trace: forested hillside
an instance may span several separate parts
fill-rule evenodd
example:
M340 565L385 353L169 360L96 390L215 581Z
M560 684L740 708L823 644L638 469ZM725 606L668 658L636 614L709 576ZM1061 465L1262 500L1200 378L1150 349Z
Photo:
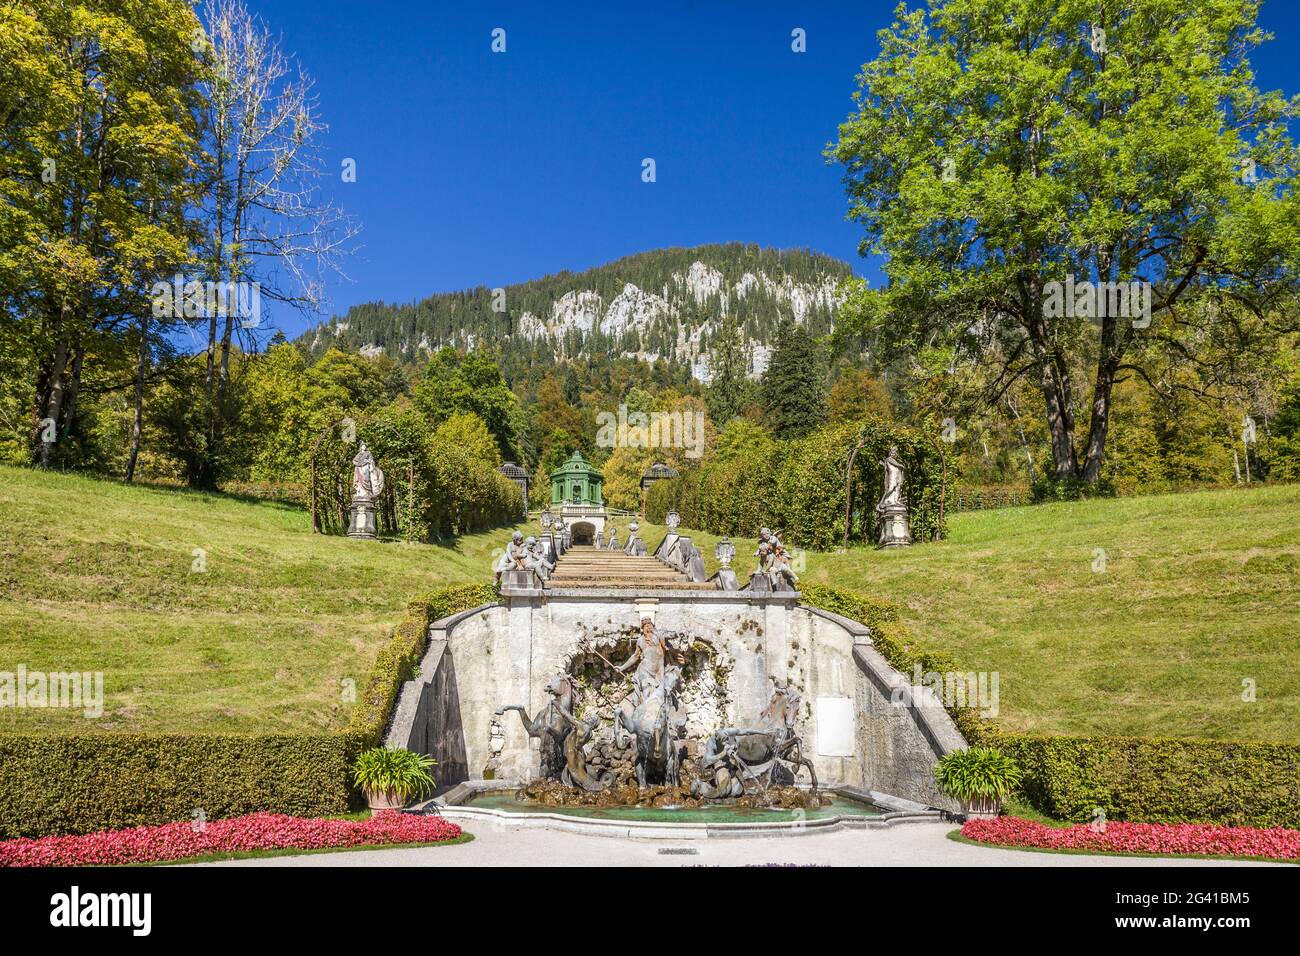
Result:
M746 333L746 371L755 378L765 369L771 343L781 319L790 318L818 336L830 330L839 282L851 273L847 263L806 250L778 250L740 243L647 251L578 273L566 271L499 289L483 287L435 295L407 306L379 302L360 305L305 334L299 342L313 358L334 346L418 363L444 344L463 349L487 344L501 351L503 369L512 382L529 364L552 364L556 358L628 357L653 362L660 359L689 366L695 377L708 381L711 348L726 328L739 327Z

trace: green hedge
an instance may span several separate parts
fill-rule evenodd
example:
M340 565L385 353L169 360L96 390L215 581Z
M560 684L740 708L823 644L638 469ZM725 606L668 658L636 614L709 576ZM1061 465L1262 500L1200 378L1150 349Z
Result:
M207 820L263 811L309 816L344 813L357 805L347 770L359 751L380 742L402 682L409 679L425 650L430 622L497 599L491 586L467 585L441 589L409 605L408 614L376 659L346 728L334 733L270 734L63 733L59 734L0 734L0 838L86 832L192 819L199 810Z
M1036 810L1058 819L1081 822L1090 820L1100 807L1108 819L1150 822L1211 822L1220 824L1300 828L1300 745L1114 736L1055 736L1002 731L972 708L948 708L956 724L971 744L995 747L1013 757L1024 771L1022 795ZM918 664L923 671L964 672L950 657L923 651L912 643L895 607L849 590L820 586L802 587L803 601L861 622L872 629L874 646L894 668L909 676Z
M286 735L89 733L81 734L0 734L0 838L76 833L193 819L197 810L210 820L264 810L311 816L345 812L349 806L350 738L344 734Z
M1077 821L1089 820L1099 807L1109 819L1163 823L1208 822L1230 825L1300 828L1300 745L1108 736L1046 736L992 731L983 735L981 745L994 746L1013 757L1025 772L1024 797L1038 810L1058 819Z
M431 623L444 617L497 600L497 592L489 585L469 584L438 589L422 600L413 602L408 607L408 614L392 638L381 650L361 692L345 733L354 736L362 749L380 744L402 683L410 678L418 666L427 645L428 628Z

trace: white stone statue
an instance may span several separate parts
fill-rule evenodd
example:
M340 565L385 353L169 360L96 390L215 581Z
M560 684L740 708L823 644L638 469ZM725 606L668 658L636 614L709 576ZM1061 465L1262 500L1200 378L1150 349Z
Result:
M761 573L767 577L772 590L797 590L798 578L790 562L790 555L777 534L766 528L761 528L759 535L759 544L755 555L758 559L758 566L755 573Z
M506 571L525 569L528 555L525 549L522 532L514 531L494 569L495 580L499 582L502 573Z
M774 590L782 590L787 587L791 590L797 590L798 578L790 563L789 556L783 547L779 546L771 552L768 560L767 573Z
M525 555L524 562L526 567L532 569L537 574L538 578L544 581L548 579L555 566L546 556L542 542L531 535L526 541L523 549Z
M353 476L354 490L354 497L376 498L382 493L384 486L384 475L363 440L360 446L360 450L353 460L354 470Z
M877 512L882 512L890 508L897 508L904 505L903 494L904 471L897 457L897 446L891 446L888 457L881 463L884 469L884 492L876 508Z
M765 554L774 552L782 548L782 544L778 536L768 528L765 527L760 530L759 537L759 547L754 553L755 557L763 558ZM768 545L768 553L762 550L764 545ZM762 559L759 564L762 565Z
M884 492L875 510L880 516L880 535L878 543L880 547L908 546L912 544L908 514L903 491L904 471L898 459L896 446L891 446L888 457L881 463L884 469Z

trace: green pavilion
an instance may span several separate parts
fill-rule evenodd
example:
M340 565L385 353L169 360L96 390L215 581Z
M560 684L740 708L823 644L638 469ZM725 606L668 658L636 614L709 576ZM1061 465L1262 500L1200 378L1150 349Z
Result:
M585 460L580 452L576 451L551 473L551 508L563 518L572 530L574 544L600 544L607 516L603 498L603 474Z

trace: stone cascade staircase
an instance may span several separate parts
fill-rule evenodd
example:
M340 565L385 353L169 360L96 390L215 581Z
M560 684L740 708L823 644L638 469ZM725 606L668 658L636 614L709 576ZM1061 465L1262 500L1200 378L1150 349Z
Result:
M620 551L601 550L591 546L573 546L561 557L544 588L551 589L566 589L570 588L708 590L713 590L715 585L708 582L691 583L685 574L677 571L652 556L629 556Z

